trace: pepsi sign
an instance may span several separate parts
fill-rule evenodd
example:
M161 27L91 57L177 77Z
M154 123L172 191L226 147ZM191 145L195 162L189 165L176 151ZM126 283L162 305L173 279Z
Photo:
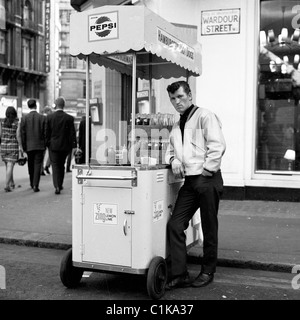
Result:
M106 40L118 38L118 31L119 27L118 18L118 12L107 12L109 13L105 13L94 15L89 16L89 41L93 41Z

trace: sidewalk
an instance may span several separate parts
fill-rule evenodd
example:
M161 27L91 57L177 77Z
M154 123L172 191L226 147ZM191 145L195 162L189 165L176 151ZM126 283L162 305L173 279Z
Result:
M218 265L223 266L250 268L275 271L291 272L291 267L300 263L300 203L256 201L236 201L222 200L220 204L219 219L219 256ZM72 224L71 173L67 173L65 177L64 189L60 195L55 195L51 175L41 177L40 192L35 194L28 185L27 167L21 167L17 165L14 173L16 186L22 186L9 193L4 193L4 167L0 166L0 243L6 243L49 248L66 249L70 247L72 242ZM190 262L199 263L199 255L202 250L196 245L189 252Z

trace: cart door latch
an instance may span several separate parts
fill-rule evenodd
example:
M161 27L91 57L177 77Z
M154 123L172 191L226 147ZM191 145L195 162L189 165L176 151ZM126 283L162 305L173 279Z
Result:
M129 215L134 215L135 213L135 211L131 210L126 210L125 209L124 214Z

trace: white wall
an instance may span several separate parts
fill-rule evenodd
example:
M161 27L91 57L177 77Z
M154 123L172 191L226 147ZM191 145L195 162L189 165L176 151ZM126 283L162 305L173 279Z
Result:
M255 48L257 23L255 19L257 12L256 0L203 0L199 1L191 0L166 0L162 1L147 1L147 7L157 13L170 22L183 24L198 25L198 40L202 45L202 75L197 79L196 92L194 96L196 104L211 109L219 116L223 124L223 130L227 144L226 154L223 159L222 168L225 185L238 186L245 186L245 180L250 179L254 161L256 93L256 46ZM240 9L240 34L230 34L201 36L201 11L206 10L235 9Z
M223 159L222 168L225 185L230 185L243 186L246 170L246 159L252 159L253 149L253 112L255 110L252 97L249 102L245 98L247 91L253 93L253 89L254 83L248 83L246 88L247 79L251 79L251 74L255 69L251 63L252 71L247 69L246 58L249 47L253 48L253 44L250 37L247 37L249 19L253 22L253 16L246 4L246 1L240 0L224 1L217 0L213 1L201 1L199 7L199 15L204 10L208 10L231 9L240 8L240 34L232 34L201 36L201 23L199 26L199 41L202 45L203 55L203 72L198 81L197 92L197 103L214 111L220 118L223 124L223 130L227 144L227 149ZM245 42L248 38L249 45ZM247 3L254 2L247 0ZM251 161L247 166L251 165Z

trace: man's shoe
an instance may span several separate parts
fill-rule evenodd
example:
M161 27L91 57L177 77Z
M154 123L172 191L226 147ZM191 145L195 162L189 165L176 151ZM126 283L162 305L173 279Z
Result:
M165 288L166 290L170 290L178 288L186 288L191 286L192 282L192 281L188 273L184 273L186 274L176 277L168 283L167 284Z
M56 195L60 194L60 189L58 188L55 189L55 193Z
M41 174L41 176L45 176L46 175L44 171L42 171Z
M198 288L206 286L213 281L214 277L214 274L212 273L206 274L208 273L203 273L201 272L192 284L192 287Z
M44 169L44 171L48 174L50 174L49 167L46 166Z
M36 185L33 189L34 192L39 192L40 190Z

